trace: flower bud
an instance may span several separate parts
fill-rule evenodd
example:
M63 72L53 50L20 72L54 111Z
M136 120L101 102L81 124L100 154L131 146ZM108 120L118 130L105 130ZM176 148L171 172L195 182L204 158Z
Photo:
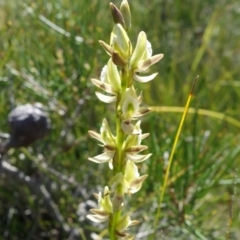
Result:
M117 53L121 56L122 60L123 58L126 62L132 53L132 46L128 36L121 24L115 24L115 25L111 33L110 41L110 45L113 49L114 51L119 52Z
M121 24L125 29L125 25L124 18L120 10L112 3L110 3L110 7L114 22L114 23L118 24L117 23Z
M127 0L123 0L120 7L120 10L123 16L125 23L125 28L127 32L131 27L131 14L129 5Z

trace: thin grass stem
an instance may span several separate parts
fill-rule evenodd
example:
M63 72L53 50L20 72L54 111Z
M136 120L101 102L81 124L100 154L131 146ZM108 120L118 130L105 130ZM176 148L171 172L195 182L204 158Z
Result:
M206 116L219 119L223 121L225 121L239 128L240 128L240 121L223 113L220 113L218 112L205 109L188 108L188 113L195 114L203 115ZM149 108L151 108L152 112L157 112L162 113L160 112L177 113L182 113L186 110L185 109L184 107L175 107L163 106L159 107L157 106L153 106Z
M166 172L164 178L163 187L160 188L160 194L157 212L155 216L154 225L154 231L156 234L157 224L158 222L160 217L161 211L161 207L163 200L165 192L167 185L168 179L173 158L176 148L179 137L185 120L188 110L192 97L194 88L197 80L198 78L198 76L197 76L194 81L192 88L187 100L183 113L178 129L175 137L172 149L169 160Z

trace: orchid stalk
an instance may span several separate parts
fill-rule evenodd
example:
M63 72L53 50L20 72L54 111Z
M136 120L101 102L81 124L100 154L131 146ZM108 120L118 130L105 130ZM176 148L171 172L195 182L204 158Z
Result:
M109 60L102 70L100 80L96 79L92 79L92 83L100 89L96 94L100 101L108 104L115 103L115 123L116 131L115 136L112 132L106 118L103 119L100 133L93 131L89 131L90 136L100 142L103 149L102 153L94 157L89 157L89 160L98 164L107 163L112 172L112 179L109 180L109 186L105 186L103 193L95 194L95 196L98 200L98 208L90 210L91 214L87 215L89 219L97 223L108 222L109 236L111 240L126 239L134 239L134 236L128 233L128 227L135 225L139 222L131 219L125 207L126 201L126 195L132 195L140 190L147 175L140 176L136 164L147 160L152 154L140 154L149 147L142 145L142 140L148 137L149 133L142 134L140 117L150 112L149 108L141 106L142 98L142 93L137 93L134 87L134 81L145 83L151 81L156 77L157 72L147 76L143 74L148 68L162 59L163 54L159 54L152 56L152 49L145 32L141 31L138 36L135 48L133 48L127 33L130 29L131 25L131 17L130 8L127 0L123 0L119 10L113 3L109 3L114 22L114 26L110 36L110 44L100 40L100 44L109 56Z

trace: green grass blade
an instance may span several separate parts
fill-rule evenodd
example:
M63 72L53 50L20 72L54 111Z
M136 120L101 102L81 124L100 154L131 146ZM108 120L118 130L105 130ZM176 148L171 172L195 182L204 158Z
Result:
M157 226L157 224L159 220L161 212L161 205L163 201L164 196L167 185L168 179L173 158L176 148L179 137L185 120L188 110L191 100L193 93L194 88L198 77L195 78L197 79L195 79L190 93L187 100L183 113L178 129L175 137L172 149L169 160L166 172L164 177L163 188L162 186L160 190L160 194L157 212L155 216L154 227L154 232L156 232Z

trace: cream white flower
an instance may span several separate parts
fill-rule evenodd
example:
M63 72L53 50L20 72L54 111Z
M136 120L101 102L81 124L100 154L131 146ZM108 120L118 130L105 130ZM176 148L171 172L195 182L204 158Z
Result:
M87 215L87 218L94 222L98 223L107 221L112 213L113 212L112 208L112 204L110 198L110 192L108 187L106 186L105 185L103 197L101 192L100 191L98 195L95 196L98 198L98 202L99 208L95 209L90 209L90 212L94 214L91 214Z
M133 87L133 86L129 88L128 88L125 93L123 97L122 110L123 116L122 114L123 119L128 120L132 120L134 117L139 111L139 107L140 103L137 96L135 91Z
M141 102L142 98L141 93L140 96L137 96L136 92L133 86L132 85L129 89L128 87L124 94L122 100L122 127L123 131L127 134L135 134L133 133L134 129L134 125L130 122L133 120L135 120L140 117L146 114L150 111L147 107L140 107Z
M111 181L111 189L114 194L115 192L115 197L113 197L113 206L114 206L118 205L116 204L114 199L118 199L124 196L124 193L131 194L133 194L140 190L141 187L143 182L147 177L147 175L140 176L137 166L131 161L127 161L126 165L125 174L121 173L121 172L115 175ZM119 205L118 208L122 206L123 205ZM121 204L123 204L122 201Z
M128 193L133 194L137 192L141 189L143 181L147 178L148 175L144 175L140 176L137 166L131 161L127 161L126 165L125 176L124 174L125 179L128 184L127 189L128 189Z
M111 33L110 42L110 46L112 46L114 52L115 51L119 53L119 54L122 58L127 60L131 55L132 53L132 46L129 38L126 32L121 24L115 24Z
M128 228L128 227L136 225L140 222L136 220L131 220L130 216L126 215L122 215L116 226L116 233L121 240L129 240L134 239L134 236L129 235L126 231Z
M156 63L163 58L163 54L159 54L152 56L152 49L151 44L147 39L147 37L144 31L141 31L138 36L137 43L130 60L130 66L132 70L133 74L133 78L137 81L145 83L154 79L158 73L155 73L148 76L140 76L139 73L141 73L145 71L151 66Z
M108 162L111 169L113 168L112 161L113 158L115 154L116 146L116 139L111 132L110 128L106 119L103 119L102 125L100 130L100 134L96 132L92 131L90 131L88 132L91 137L97 140L103 144L100 146L104 147L104 153L101 154L94 157L89 157L88 160L89 160L96 163L104 163Z
M103 41L99 41L102 46L107 53L111 56L113 62L117 65L122 67L126 66L130 57L132 53L132 46L129 38L126 32L123 27L120 23L116 23L118 24L115 24L111 33L110 40L110 45L109 45Z
M134 127L133 134L129 135L126 140L125 143L125 150L127 159L133 162L137 163L142 162L148 159L152 154L150 153L146 155L142 155L138 154L137 153L142 151L146 149L146 146L142 145L141 146L141 141L150 135L148 133L142 134L142 131L140 127L141 121L138 121Z
M111 58L110 58L107 65L104 66L101 73L100 80L95 79L91 79L92 83L105 92L111 94L110 96L108 95L103 94L99 92L96 92L96 94L100 101L107 103L111 103L116 101L116 96L119 91L120 93L121 87L121 79L117 68L115 64L113 63Z

